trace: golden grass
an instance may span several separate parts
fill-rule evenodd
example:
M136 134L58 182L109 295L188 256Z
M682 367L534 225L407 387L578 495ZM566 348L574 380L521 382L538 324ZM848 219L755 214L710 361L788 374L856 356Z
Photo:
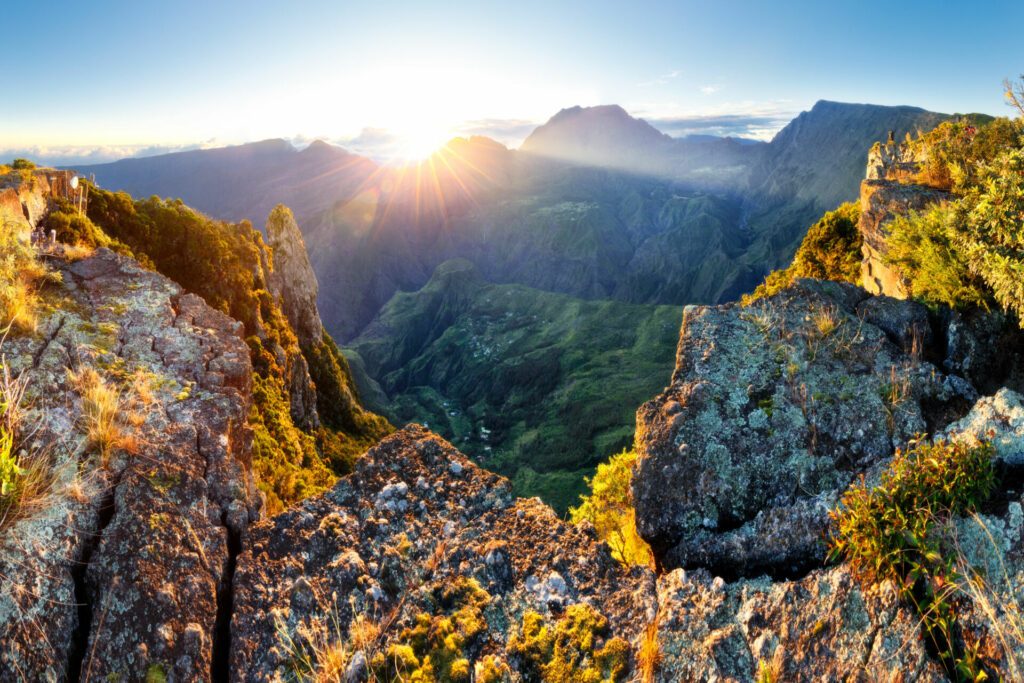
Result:
M99 454L101 466L106 467L112 454L117 450L136 454L141 444L137 431L145 417L131 408L131 404L120 388L107 382L92 367L83 367L76 371L68 371L69 380L82 400L82 424L89 446L96 448Z
M37 329L39 300L37 292L40 282L47 276L48 272L44 265L37 259L34 248L27 240L23 229L16 224L5 220L0 227L0 329L26 333L32 333Z
M822 338L827 337L833 333L839 326L841 321L835 309L826 305L815 310L811 316L811 321L814 327Z
M645 626L637 658L638 667L640 671L640 677L641 683L654 683L657 671L663 659L658 640L658 622L656 617L655 620Z
M2 369L0 373L0 531L17 521L47 508L52 504L51 495L55 478L49 448L24 448L25 436L31 436L31 430L26 429L23 401L27 383L22 377L14 378L5 362L0 362Z

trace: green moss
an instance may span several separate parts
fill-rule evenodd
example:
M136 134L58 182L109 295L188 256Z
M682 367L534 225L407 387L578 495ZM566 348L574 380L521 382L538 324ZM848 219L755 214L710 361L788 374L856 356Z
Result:
M145 675L145 683L167 683L168 678L165 669L163 665L159 663L153 663L147 667Z
M487 655L476 664L475 669L475 679L476 683L508 683L512 680L511 675L511 670L506 663L496 656L492 655Z
M377 655L370 665L377 680L393 682L404 681L468 683L471 679L471 659L487 626L482 611L491 598L473 579L460 578L453 583L436 589L433 595L434 610L416 615L413 626L404 629L398 640L390 645L385 652Z
M630 650L628 643L619 637L606 638L609 629L607 619L586 603L571 605L553 627L538 614L530 611L524 614L521 629L510 638L507 647L509 655L518 659L524 674L531 680L541 680L547 683L608 683L625 680L629 668Z

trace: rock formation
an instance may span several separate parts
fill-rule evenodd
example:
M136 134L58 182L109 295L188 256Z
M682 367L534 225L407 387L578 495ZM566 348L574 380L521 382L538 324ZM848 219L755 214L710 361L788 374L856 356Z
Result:
M323 337L324 330L317 307L318 284L308 256L301 232L290 210L279 204L269 215L266 226L267 241L273 250L273 266L267 281L272 294L281 301L281 305L303 348L320 343Z
M35 230L48 211L55 196L67 197L71 196L70 179L74 176L74 172L52 169L13 170L0 178L0 221L26 226L31 230Z
M348 642L357 616L390 624L389 632L369 646L380 653L400 639L403 629L416 625L418 615L437 613L436 597L447 587L471 580L488 595L482 609L486 627L459 655L477 661L490 654L506 660L505 645L527 609L555 621L573 604L587 603L608 620L612 634L633 642L655 615L654 575L647 569L626 570L613 559L606 545L597 541L593 529L564 524L539 500L514 500L508 481L475 466L449 444L420 426L410 426L381 442L358 461L355 472L329 492L251 529L236 572L232 634L232 680L274 681L286 676L298 653L326 642ZM350 650L353 663L373 659L365 643Z
M754 306L688 307L685 311L675 373L670 388L637 412L638 463L633 486L639 529L664 567L704 567L725 576L791 573L818 564L824 553L822 534L827 512L856 475L867 472L918 433L931 432L963 413L977 393L960 377L946 376L920 356L928 319L921 305L890 299L879 302L851 284L801 280L789 289Z
M887 232L886 225L895 218L913 211L922 211L931 205L948 200L949 192L917 184L915 180L923 159L906 145L874 145L869 154L866 178L861 184L860 195L861 210L858 228L863 238L862 284L870 293L906 298L907 290L899 275L885 262Z
M0 549L0 680L136 680L159 673L171 680L207 679L225 653L222 636L235 551L242 532L261 512L249 465L251 434L247 425L252 371L240 324L213 310L162 276L140 268L135 262L102 249L78 262L57 255L50 261L63 280L45 294L58 305L43 322L39 337L7 338L2 351L13 374L27 377L31 424L37 426L32 448L47 449L57 475L42 512L5 528ZM120 394L115 419L132 432L130 442L112 448L105 457L86 436L92 410L69 374L90 369Z

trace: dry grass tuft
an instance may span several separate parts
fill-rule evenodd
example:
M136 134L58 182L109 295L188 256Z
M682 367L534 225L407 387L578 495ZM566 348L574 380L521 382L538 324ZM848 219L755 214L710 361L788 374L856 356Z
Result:
M654 683L657 671L663 659L658 640L658 623L657 619L645 626L637 658L641 683Z
M39 304L37 291L40 284L48 275L47 269L37 258L34 248L28 240L24 230L16 224L5 222L0 227L0 329L29 333L36 331L38 321L37 311Z
M27 429L23 403L27 382L21 377L15 378L11 374L5 362L0 362L1 369L0 374L0 530L5 529L15 522L50 506L55 477L49 448L28 448L22 447L34 430Z
M89 445L96 448L100 456L101 466L106 467L112 454L116 451L123 451L131 454L138 452L141 442L138 436L138 429L145 417L131 408L131 401L127 400L121 389L107 382L92 367L83 367L76 371L69 371L68 377L82 401L82 425Z

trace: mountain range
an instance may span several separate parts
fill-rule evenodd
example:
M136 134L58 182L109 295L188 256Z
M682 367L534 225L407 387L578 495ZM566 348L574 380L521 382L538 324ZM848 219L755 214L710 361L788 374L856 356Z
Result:
M283 139L83 167L101 186L137 195L178 196L207 214L233 220L263 216L279 201L291 206L302 229L320 285L319 306L327 331L343 342L368 405L398 422L423 421L514 480L520 494L541 495L564 510L592 465L631 443L633 397L647 395L670 375L674 336L633 339L643 321L678 319L684 304L727 302L754 288L768 272L788 263L807 229L825 211L857 197L868 149L875 141L933 127L950 116L919 109L821 101L794 119L769 142L710 137L671 138L617 106L573 107L560 111L513 150L485 137L456 138L428 159L401 167L383 166L320 141L299 152ZM570 392L604 396L625 410L571 416ZM583 347L606 364L602 370L575 361ZM626 306L603 327L609 301ZM574 421L571 435L553 434L551 426ZM481 347L494 352L481 362Z

